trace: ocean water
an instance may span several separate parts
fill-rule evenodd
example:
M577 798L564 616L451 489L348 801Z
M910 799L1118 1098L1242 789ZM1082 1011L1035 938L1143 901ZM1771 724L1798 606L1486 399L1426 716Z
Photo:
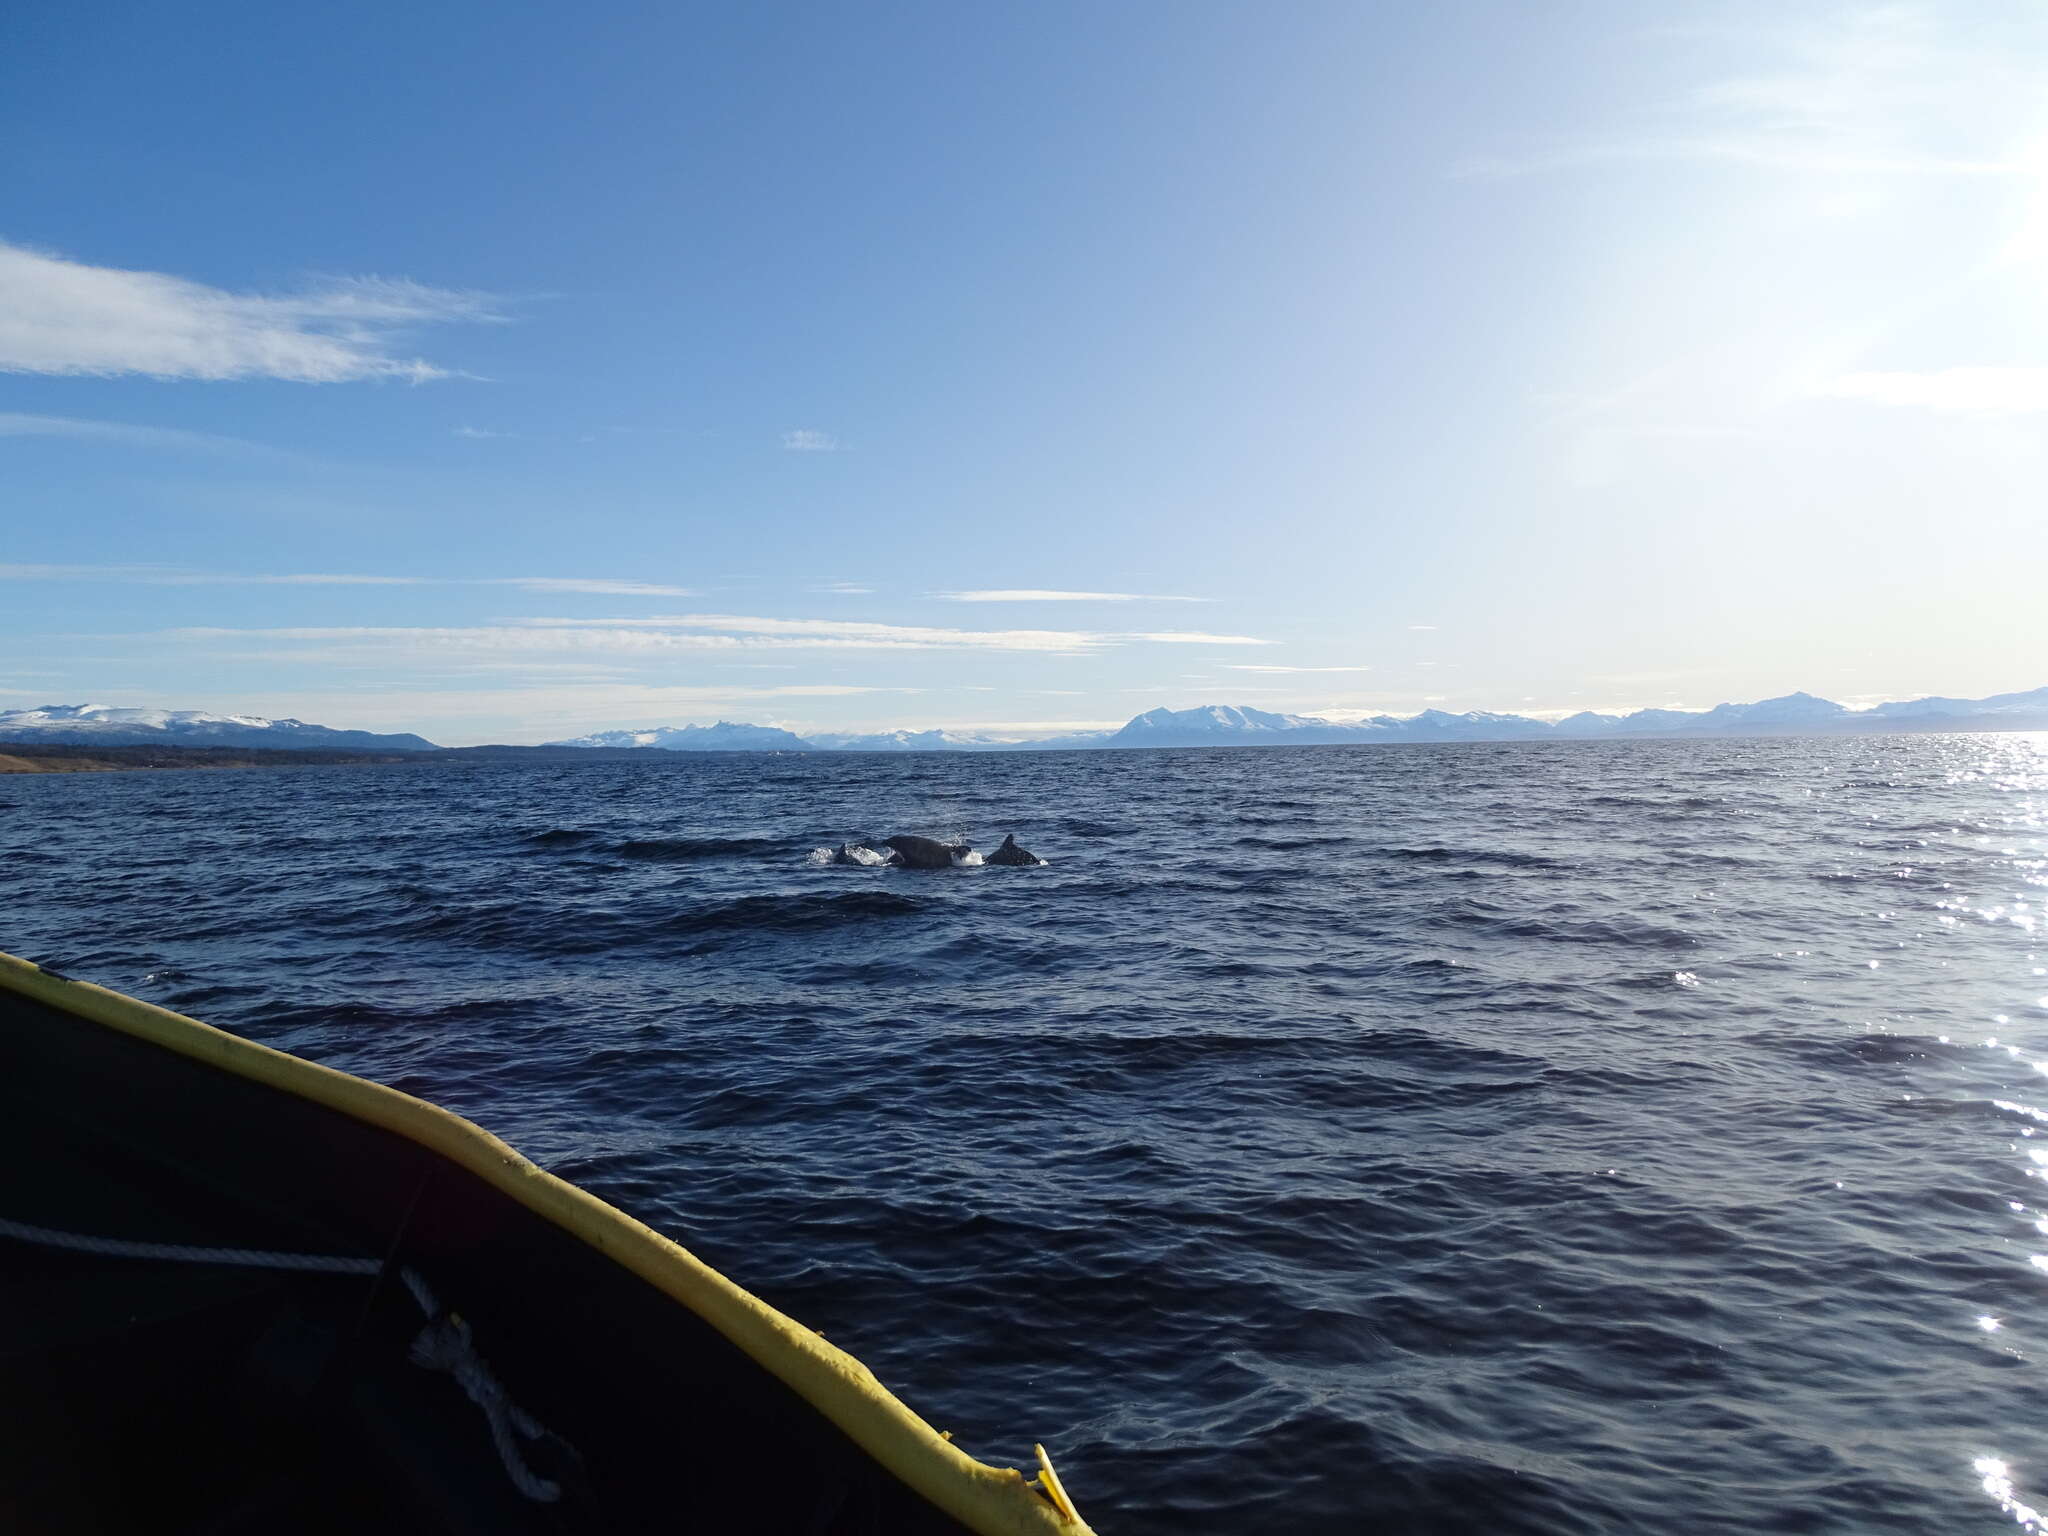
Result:
M648 759L0 778L0 946L447 1104L656 1226L867 1361L909 1403L983 1459L1026 1464L1040 1439L1103 1536L1185 1533L1999 1532L2048 1503L2048 737L1973 737L886 757L649 754ZM1049 866L920 872L815 866L812 847L896 830L968 835L986 848L1013 829Z

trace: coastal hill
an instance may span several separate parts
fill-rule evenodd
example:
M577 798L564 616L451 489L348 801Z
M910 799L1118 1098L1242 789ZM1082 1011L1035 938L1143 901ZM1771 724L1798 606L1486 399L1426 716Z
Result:
M1266 712L1249 706L1211 705L1146 711L1116 730L1025 740L940 730L801 736L780 727L734 722L603 731L538 747L440 748L418 735L334 729L293 719L271 720L251 715L92 705L55 705L0 711L0 743L29 743L57 747L226 747L356 754L515 755L626 755L635 751L962 752L1119 748L1622 739L1692 739L1733 736L1955 731L2048 730L2048 687L1973 700L1929 697L1858 710L1802 692L1751 703L1725 703L1704 711L1645 709L1618 716L1585 711L1556 720L1481 711L1454 713L1431 709L1412 716L1379 715L1343 720Z
M279 749L167 743L93 746L40 742L7 742L0 749L0 774L62 774L161 769L239 769L411 763L437 759L441 755L412 752L371 752L358 749Z
M386 752L432 752L437 745L419 736L335 729L292 719L273 720L255 716L216 714L204 711L83 705L55 705L0 711L0 741L77 746L145 746L178 745Z

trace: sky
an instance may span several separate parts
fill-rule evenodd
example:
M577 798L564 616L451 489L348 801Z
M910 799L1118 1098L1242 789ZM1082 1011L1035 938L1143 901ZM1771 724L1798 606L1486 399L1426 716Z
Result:
M1224 702L1321 715L1700 707L1803 689L1848 702L2038 688L2048 667L2048 11L2026 5L1214 4L1061 5L104 4L17 0L0 67L0 708L86 702L242 711L470 744L729 718L832 731L939 725L1025 735L1117 724L1144 709Z

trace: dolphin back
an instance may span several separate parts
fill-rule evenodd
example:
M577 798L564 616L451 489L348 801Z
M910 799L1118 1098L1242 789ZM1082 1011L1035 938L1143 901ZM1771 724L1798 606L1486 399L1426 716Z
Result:
M948 869L953 867L955 854L968 852L965 845L949 845L932 838L908 834L900 834L887 839L884 845L896 851L905 866L920 869Z

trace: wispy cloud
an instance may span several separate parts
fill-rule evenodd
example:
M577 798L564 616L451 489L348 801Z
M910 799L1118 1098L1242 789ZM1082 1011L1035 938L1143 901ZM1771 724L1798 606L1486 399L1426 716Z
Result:
M1130 634L1121 638L1164 644L1219 645L1235 646L1246 645L1262 646L1278 643L1273 641L1253 637L1193 632L1168 631Z
M810 453L826 453L839 451L841 444L839 438L833 434L811 429L793 429L783 432L781 440L784 451Z
M501 440L517 438L519 434L479 428L467 425L462 425L452 429L451 435L459 438L475 440Z
M639 619L605 620L609 623L716 630L760 635L829 637L885 643L967 648L1083 651L1123 642L1218 645L1266 645L1274 642L1252 637L1189 632L1115 632L1015 630L979 631L834 620L768 618L727 615L673 615ZM528 621L537 624L579 624L588 620L543 619Z
M835 582L810 587L806 590L816 593L842 595L871 595L876 590L869 586L846 582Z
M285 295L237 293L163 273L96 266L0 241L0 371L52 375L142 375L164 379L226 380L260 378L316 383L395 378L418 382L448 376L448 371L394 352L404 332L421 325L499 320L492 300L483 295L435 289L403 279L327 278Z
M602 578L524 577L483 578L435 577L334 573L245 573L210 571L155 565L98 566L53 564L0 564L0 581L54 581L181 586L241 585L260 586L483 586L512 588L540 593L578 593L642 597L688 597L700 595L695 588Z
M717 614L691 614L596 620L622 632L707 631L737 643L732 637L747 637L751 642L876 649L1012 650L1076 654L1099 649L1115 637L1084 631L1008 630L972 630L831 619L789 618ZM537 631L584 630L595 622L589 619L547 617L519 621ZM670 635L671 640L710 639L715 636Z
M275 574L213 572L154 565L107 566L0 563L0 581L47 581L185 586L198 585L287 585L412 586L432 584L429 578L335 573L307 573Z
M989 603L1086 601L1101 602L1133 602L1152 601L1175 602L1203 602L1209 599L1171 595L1039 589L988 589L938 592L931 596L954 602Z
M163 632L157 639L249 643L262 649L228 655L250 659L279 659L285 654L274 647L299 642L318 643L328 648L318 655L294 651L293 659L354 659L366 655L455 653L572 653L586 651L641 653L738 649L747 642L730 635L678 635L611 628L539 629L507 625L472 626L299 626L263 628L187 627Z
M606 595L687 597L701 595L696 589L623 580L539 577L479 579L478 584L507 586L540 592L568 592Z
M1360 673L1369 672L1371 668L1363 666L1323 666L1319 667L1247 664L1222 664L1224 670L1266 674Z
M1431 624L1412 624L1405 627L1412 631L1432 631L1437 630L1438 626Z
M1840 375L1822 385L1818 393L1830 397L1863 400L1883 405L1921 407L1937 411L2021 414L2048 411L2048 368L2010 367L1955 367L1928 372L1857 372Z
M0 412L0 437L52 437L116 443L139 447L221 454L254 454L269 457L286 457L279 451L239 438L177 429L26 413Z

